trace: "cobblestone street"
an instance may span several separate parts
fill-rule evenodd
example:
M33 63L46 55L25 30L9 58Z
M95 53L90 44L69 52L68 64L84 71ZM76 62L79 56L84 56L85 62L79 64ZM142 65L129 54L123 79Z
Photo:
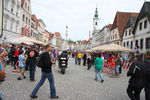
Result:
M127 95L126 90L128 83L128 79L126 76L126 72L124 71L120 78L111 78L105 73L103 73L104 79L104 83L99 82L101 81L96 81L94 80L95 76L94 68L93 67L90 71L85 69L87 68L84 66L75 65L74 63L74 59L71 58L69 61L69 65L67 70L66 71L65 75L60 74L60 69L58 69L57 65L53 67L53 72L55 80L56 91L58 96L60 97L59 100L129 100L128 96ZM19 81L17 79L17 73L12 73L13 67L7 66L7 79L1 84L0 85L0 91L2 92L3 100L32 100L29 96L31 92L37 83L40 79L40 77L41 73L39 68L37 68L36 74L36 78L37 82L33 83L29 81L29 74L28 72L26 73L27 79ZM50 98L49 84L47 80L46 80L45 84L41 87L37 95L39 97L38 98L34 100L49 100ZM141 96L141 100L144 100L144 93L142 92Z

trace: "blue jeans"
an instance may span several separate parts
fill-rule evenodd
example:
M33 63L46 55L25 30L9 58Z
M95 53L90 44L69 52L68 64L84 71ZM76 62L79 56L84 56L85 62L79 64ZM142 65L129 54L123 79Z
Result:
M2 96L0 91L0 100L2 100Z
M29 67L30 75L30 80L33 81L35 80L35 74L36 68L36 64L32 63L29 63Z
M117 74L119 73L119 71L120 65L116 65L115 69Z
M54 84L54 80L53 73L52 72L48 73L46 73L42 72L41 79L34 89L31 94L31 96L35 96L37 93L39 89L43 84L45 82L46 78L48 79L50 86L50 93L51 91L50 95L51 97L55 97L56 96L56 92Z
M79 58L75 57L75 64L78 64L78 59Z
M102 70L98 69L96 69L95 73L96 71L95 75L95 79L98 80L97 74L99 74L100 78L100 80L105 80L103 79Z

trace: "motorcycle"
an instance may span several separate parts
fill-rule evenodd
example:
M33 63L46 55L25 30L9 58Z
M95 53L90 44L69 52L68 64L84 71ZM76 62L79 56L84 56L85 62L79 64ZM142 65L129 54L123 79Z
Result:
M65 70L67 67L67 58L60 58L59 65L60 70L61 68L61 73L64 74L65 74Z

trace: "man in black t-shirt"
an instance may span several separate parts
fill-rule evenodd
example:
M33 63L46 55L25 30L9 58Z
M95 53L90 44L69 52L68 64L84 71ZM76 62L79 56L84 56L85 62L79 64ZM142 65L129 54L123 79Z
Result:
M36 60L39 55L39 54L35 49L35 45L34 45L32 46L31 47L31 51L30 49L27 53L27 59L25 60L28 60L28 63L30 75L30 80L34 82L35 81L34 76L35 76L36 64Z

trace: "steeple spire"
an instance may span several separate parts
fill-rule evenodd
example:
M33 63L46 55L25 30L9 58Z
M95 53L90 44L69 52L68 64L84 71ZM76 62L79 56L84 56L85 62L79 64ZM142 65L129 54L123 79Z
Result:
M96 8L94 17L98 18L98 13L97 6L96 4Z

